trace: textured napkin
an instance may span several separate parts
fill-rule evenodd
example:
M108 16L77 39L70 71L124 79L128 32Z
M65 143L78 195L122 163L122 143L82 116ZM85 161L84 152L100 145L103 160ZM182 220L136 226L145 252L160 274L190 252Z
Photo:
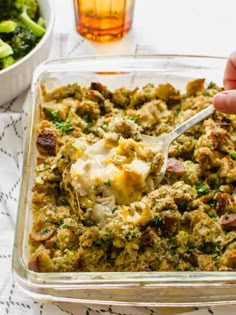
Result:
M209 308L198 309L194 308L155 308L133 307L90 305L66 303L43 303L35 301L24 294L14 283L11 272L11 263L17 207L23 152L23 136L25 128L25 118L27 117L28 91L4 106L0 106L0 223L0 315L64 315L68 314L73 315L93 315L97 314L110 315L169 315L173 314L206 315L212 314L217 315L236 315L236 306L220 306ZM85 54L93 54L97 53L105 55L110 54L115 51L118 54L123 52L118 44L103 46L92 44L79 37L75 34L61 34L54 37L52 52L50 58L60 58L73 57ZM128 36L122 41L123 49L129 44L129 54L141 54L158 52L157 50L153 51L151 47L138 45Z

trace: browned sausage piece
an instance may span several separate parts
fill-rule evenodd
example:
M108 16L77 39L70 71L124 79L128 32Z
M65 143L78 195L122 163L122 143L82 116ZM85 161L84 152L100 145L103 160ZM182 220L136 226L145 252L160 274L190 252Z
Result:
M167 172L170 172L178 174L182 174L186 172L186 170L185 166L183 162L174 158L170 158L168 159L167 168Z
M236 229L236 213L232 214L226 214L221 217L219 221L219 222L222 227L223 228L227 230L232 230Z
M42 228L38 231L34 232L36 231L31 232L30 236L32 240L36 241L37 242L45 241L49 239L52 236L55 231L55 227L53 225L51 226L48 225Z
M40 153L43 154L56 155L56 134L53 130L47 129L43 129L37 138L37 147Z

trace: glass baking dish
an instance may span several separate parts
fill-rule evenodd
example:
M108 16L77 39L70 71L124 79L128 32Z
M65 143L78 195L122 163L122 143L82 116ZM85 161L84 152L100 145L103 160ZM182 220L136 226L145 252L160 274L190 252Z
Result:
M19 199L12 267L16 283L28 294L33 298L50 301L68 301L90 303L150 306L201 305L211 305L221 303L236 303L236 272L114 272L95 272L41 273L30 270L27 263L28 238L31 216L30 212L31 194L36 156L36 127L39 115L39 89L41 84L46 83L49 88L59 84L76 83L89 86L93 81L102 83L112 89L124 86L132 88L150 83L158 84L167 82L172 84L182 91L188 81L198 78L205 78L207 83L212 81L221 86L226 59L222 57L190 56L176 55L153 55L151 56L127 56L99 58L95 57L51 61L40 65L35 71L31 88L31 98L28 116L28 123L25 141L23 167Z

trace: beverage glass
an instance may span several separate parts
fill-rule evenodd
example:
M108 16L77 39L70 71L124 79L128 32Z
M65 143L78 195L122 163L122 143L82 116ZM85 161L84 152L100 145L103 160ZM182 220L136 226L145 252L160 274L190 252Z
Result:
M130 29L132 25L134 6L135 0L74 0L74 6L77 32L84 37L91 40L104 42L109 41L116 40L122 38Z

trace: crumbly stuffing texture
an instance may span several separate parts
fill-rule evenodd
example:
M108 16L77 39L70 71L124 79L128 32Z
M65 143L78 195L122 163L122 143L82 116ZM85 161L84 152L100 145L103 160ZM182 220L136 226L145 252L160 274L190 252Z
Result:
M41 117L37 127L37 141L38 155L32 201L32 211L33 221L30 237L29 268L37 272L78 271L82 272L135 271L199 271L236 270L236 119L234 115L228 115L217 112L189 130L171 145L166 175L160 184L155 183L155 179L162 163L162 154L142 142L142 134L157 135L171 131L174 127L211 104L212 97L222 89L211 82L207 87L203 78L187 83L186 90L183 94L168 83L157 86L151 84L131 90L124 87L111 91L100 83L94 81L89 88L74 84L47 91L42 87Z

